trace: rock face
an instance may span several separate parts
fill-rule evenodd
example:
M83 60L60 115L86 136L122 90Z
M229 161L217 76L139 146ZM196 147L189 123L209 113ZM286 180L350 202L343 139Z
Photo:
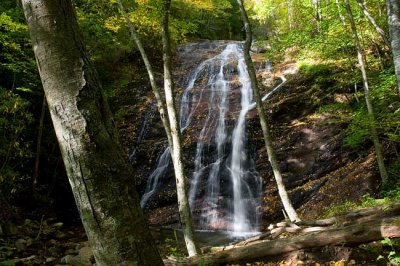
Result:
M261 55L254 54L255 66L264 71L259 71L259 78L265 94L282 81L278 78L284 71L288 80L265 104L271 121L274 143L284 176L285 183L295 206L300 212L302 217L313 218L321 211L321 204L340 203L347 199L357 200L366 192L373 193L376 188L376 171L373 158L367 151L361 158L356 151L343 148L342 143L344 136L343 129L346 124L334 124L330 117L316 112L321 104L334 103L335 97L322 89L316 89L311 86L314 82L301 74L290 74L296 65L288 62L273 67L274 71L270 73L271 67ZM147 179L155 168L158 157L163 153L166 146L166 137L152 100L149 96L137 114L141 115L142 122L132 127L136 129L129 142L135 152L131 159L136 172L135 178L138 191L143 194L146 187ZM247 133L248 143L246 156L254 162L255 169L262 181L261 205L257 211L261 211L263 224L283 218L275 184L264 147L261 130L256 111L252 109L247 115ZM181 96L186 87L190 73L202 62L220 53L228 45L226 41L193 43L177 49L174 74L177 86L177 95ZM171 165L159 179L159 187L145 206L149 221L154 224L170 225L179 223L177 212L173 171ZM186 129L183 136L186 173L190 180L195 169L195 156L200 133L206 114L200 110L206 110L207 102L200 102L199 110L194 116L190 127ZM230 93L229 98L229 107L232 111L226 114L226 130L231 131L236 124L241 101L239 93ZM202 197L207 189L205 182L200 182L196 204L202 204ZM221 181L221 195L227 194L230 188L226 181ZM216 128L210 128L208 133L201 137L206 139L215 133ZM228 66L226 71L236 71L232 61L232 68ZM357 192L350 189L356 185L358 186ZM207 154L203 157L212 160Z

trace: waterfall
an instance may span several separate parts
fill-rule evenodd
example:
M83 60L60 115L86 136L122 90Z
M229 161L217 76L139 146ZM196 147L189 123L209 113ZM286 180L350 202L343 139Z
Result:
M158 159L158 163L156 168L155 169L151 174L148 179L145 192L142 197L140 203L141 207L144 208L151 197L156 191L158 187L159 183L159 179L163 176L164 176L167 171L168 167L170 163L170 151L169 147L167 147Z
M246 169L244 163L247 155L245 147L247 139L245 135L246 125L246 116L252 103L252 91L249 76L245 65L243 56L241 56L238 64L239 76L239 80L242 85L241 88L241 111L232 135L232 157L230 166L231 174L231 178L233 186L233 204L234 208L233 217L234 234L240 234L244 232L249 232L253 231L251 224L250 218L248 214L251 209L250 201L255 199L251 190L245 180ZM246 193L248 197L244 197Z
M247 148L246 118L249 111L255 107L252 97L252 92L248 75L244 60L242 42L231 42L227 44L222 43L225 47L221 53L200 63L191 73L186 81L186 85L181 97L180 106L180 118L181 132L188 134L197 141L189 192L189 201L194 218L199 221L199 229L228 231L234 236L242 236L258 232L261 189L261 179L255 169L252 157ZM157 166L149 178L145 193L142 198L141 202L142 208L157 189L158 180L167 170L170 159L168 147L159 159ZM277 88L262 98L267 99Z
M157 108L157 102L154 100L147 109L144 116L143 120L141 124L140 129L137 135L136 141L134 142L137 144L132 147L132 150L129 156L129 161L133 161L136 155L136 149L137 149L136 145L142 141L146 134L149 128L149 123L150 119L152 119Z

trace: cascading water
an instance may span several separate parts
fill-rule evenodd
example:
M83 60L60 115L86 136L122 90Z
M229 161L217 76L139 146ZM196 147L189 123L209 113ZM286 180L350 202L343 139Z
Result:
M182 94L180 105L180 119L181 131L186 134L198 132L192 177L189 192L189 200L193 215L198 218L200 229L214 230L216 229L229 231L235 236L242 236L258 232L261 186L261 180L255 168L247 146L246 117L249 111L254 108L255 104L252 100L252 93L248 75L243 56L242 43L234 42L226 45L224 50L219 54L202 62L191 74L186 82L187 86ZM142 198L141 205L143 207L157 188L157 180L167 171L170 154L167 148L158 161L158 165L149 178L146 191ZM269 97L264 96L263 100Z
M135 144L132 148L132 150L129 156L129 160L132 161L133 161L136 155L136 149L137 149L136 145L140 143L142 141L146 134L149 128L149 122L154 116L157 105L157 101L153 101L147 109L144 116L141 126L136 139Z
M160 178L164 176L167 171L168 167L170 163L170 151L169 147L167 147L158 159L158 163L156 168L151 174L148 179L145 192L142 196L140 203L141 207L144 208L151 197L156 191L158 188Z
M239 80L242 85L241 88L241 110L234 130L232 136L232 157L230 167L232 183L233 183L233 198L234 204L233 222L234 228L233 232L236 234L240 234L244 232L250 232L254 230L249 215L249 211L255 207L251 205L256 198L249 187L249 185L246 181L246 170L244 163L247 157L245 144L247 140L245 135L246 123L246 116L252 103L252 92L248 73L245 65L243 56L241 56L238 63L239 76Z

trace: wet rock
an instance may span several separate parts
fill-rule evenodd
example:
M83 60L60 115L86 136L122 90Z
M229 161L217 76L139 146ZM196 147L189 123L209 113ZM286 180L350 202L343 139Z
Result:
M46 259L46 263L50 263L55 261L56 259L53 257L49 257L47 258Z
M76 257L72 255L68 255L61 258L61 263L65 264L69 262L70 262L71 258L72 258Z
M63 263L72 266L92 266L92 262L84 259L78 255L79 256L67 255L61 259L61 263Z
M68 254L61 259L61 263L64 263L73 266L83 266L92 265L94 261L94 257L93 253L91 249L88 245L88 242L83 242L78 245L78 247L79 251L74 250L70 249L65 252L65 254ZM78 255L74 254L78 253Z
M86 247L82 247L79 251L79 255L77 256L80 256L83 261L87 261L89 262L94 261L94 256L91 248L87 246Z

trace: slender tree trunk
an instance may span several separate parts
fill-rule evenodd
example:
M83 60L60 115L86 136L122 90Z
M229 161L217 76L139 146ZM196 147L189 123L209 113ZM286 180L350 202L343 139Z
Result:
M373 141L378 164L381 178L383 183L386 183L388 180L388 175L384 163L384 159L382 153L377 131L375 125L375 118L372 104L370 100L370 94L368 80L366 71L365 62L364 56L359 42L357 31L353 17L352 11L348 0L344 0L349 19L350 24L352 31L357 51L358 59L362 75L364 91L369 117L369 125L370 129L371 137Z
M285 0L286 6L287 6L288 18L289 29L292 29L293 27L293 5L292 0Z
M34 193L36 189L36 186L39 174L40 155L42 138L43 132L43 128L45 113L47 104L45 95L44 94L42 105L40 118L39 123L38 134L36 148L35 162L33 178L32 179L32 193Z
M391 41L391 47L393 58L398 87L398 92L400 96L400 13L399 0L386 0L387 11L389 30Z
M122 13L129 28L131 37L135 43L141 55L148 73L149 78L151 86L157 102L158 108L159 113L166 133L169 145L172 146L172 142L171 131L165 104L159 88L155 79L155 75L150 62L145 51L141 41L139 37L136 32L135 28L128 15L122 0L118 0L119 8L121 13Z
M322 20L322 14L320 6L320 1L322 0L312 0L312 4L314 8L315 14L315 19L317 24L317 28L318 34L320 31L320 23Z
M197 255L198 251L195 240L194 231L192 223L191 214L187 191L186 180L184 173L181 138L181 135L174 98L174 87L171 69L171 52L170 43L169 26L170 0L163 0L164 8L164 15L162 23L163 60L164 62L164 87L169 120L171 126L172 144L171 151L176 180L178 204L180 217L185 241L189 256Z
M300 220L297 214L290 201L288 194L284 185L280 169L273 146L266 115L260 95L255 70L250 54L250 49L252 41L252 34L251 29L247 15L242 0L237 0L241 13L246 33L246 40L244 46L244 55L245 61L249 75L252 88L256 102L258 112L263 133L263 135L270 163L273 170L274 176L277 184L279 195L285 210L289 217L290 221L298 221Z
M134 189L133 172L128 163L128 159L119 143L118 132L114 126L108 105L101 91L101 86L97 73L87 55L82 41L71 0L23 0L23 7L28 24L39 71L45 92L53 123L68 176L79 212L98 265L102 266L117 265L162 265L163 263L153 241L140 208L138 195Z
M368 11L366 7L362 1L360 0L356 0L363 13L367 19L373 26L382 39L388 47L390 47L390 43L383 29L379 27L379 26L375 20Z
M345 27L346 24L345 19L343 15L342 14L341 7L339 1L340 0L335 0L338 11L338 13L340 20Z
M322 21L321 4L321 0L312 0L312 3L314 7L315 11L315 17L318 22L321 21Z

